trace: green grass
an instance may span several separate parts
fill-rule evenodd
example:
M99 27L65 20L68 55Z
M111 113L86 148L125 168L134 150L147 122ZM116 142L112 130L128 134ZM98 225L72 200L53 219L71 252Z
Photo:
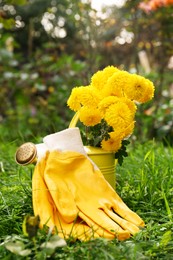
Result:
M34 166L22 167L18 166L14 160L14 156L16 148L16 143L1 143L0 146L0 259L38 259L42 260L47 259L63 259L67 260L78 259L90 259L94 260L109 259L135 259L173 259L173 241L172 237L173 227L173 218L172 214L173 208L173 150L170 146L165 147L161 144L150 141L144 144L137 144L129 149L129 155L124 161L123 165L116 168L116 190L130 208L136 212L144 219L146 226L140 233L126 241L120 242L115 239L111 241L104 239L98 239L84 242L69 240L65 246L60 246L58 239L45 230L39 230L35 239L30 239L23 234L22 227L24 216L28 214L33 215L32 207L31 186L31 178ZM44 242L51 244L53 248L48 248Z

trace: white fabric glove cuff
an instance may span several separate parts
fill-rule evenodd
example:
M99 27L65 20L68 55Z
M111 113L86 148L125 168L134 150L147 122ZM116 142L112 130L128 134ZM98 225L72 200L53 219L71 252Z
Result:
M37 161L38 161L42 160L40 159L43 158L48 150L48 149L44 143L39 143L41 144L37 144L35 145L37 153Z
M46 145L49 150L50 151L54 150L65 151L73 151L78 152L86 156L87 155L84 149L83 143L81 137L80 132L78 127L74 127L76 128L69 128L59 132L45 136L43 139L44 144Z

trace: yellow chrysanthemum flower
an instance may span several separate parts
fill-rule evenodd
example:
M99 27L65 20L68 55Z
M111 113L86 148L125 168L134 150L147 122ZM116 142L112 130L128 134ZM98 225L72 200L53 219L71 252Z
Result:
M107 81L114 73L119 71L116 67L112 66L108 66L103 70L101 72L101 70L95 73L91 78L91 86L92 86L98 89L98 90L102 90L107 82Z
M95 107L91 107L83 106L80 110L79 116L79 120L86 126L92 126L96 125L101 122L102 117L101 116L100 111Z
M87 107L96 106L96 108L99 102L100 102L101 98L100 94L98 90L94 88L91 88L90 86L86 86L88 87L85 87L78 98L79 98L80 102L83 106L89 106Z
M131 124L124 129L123 130L123 138L127 138L133 133L135 125L135 121L134 120Z
M135 114L137 109L137 107L134 102L135 101L133 101L126 97L121 97L123 98L119 98L120 103L121 102L125 102L123 103L127 104L128 108L130 109L132 114Z
M110 138L107 140L103 139L101 143L101 146L103 150L108 151L117 152L121 147L122 143L122 139L119 135L118 136L116 132L111 132L110 134L109 132Z
M129 137L133 132L135 124L135 121L132 121L128 126L124 127L120 126L122 125L116 126L116 128L114 128L114 132L116 132L116 135L119 136L120 139L124 139Z
M118 102L118 103L111 105L107 110L105 114L104 118L108 124L109 125L113 127L115 129L120 126L124 129L125 128L131 124L133 120L134 116L131 112L131 111L127 105L123 102Z
M110 105L117 103L119 100L119 98L115 96L109 96L107 97L106 97L103 99L102 100L98 105L98 108L102 114L105 114L106 110L110 107Z
M114 73L119 72L121 71L116 67L112 66L108 66L103 69L103 73L105 74L107 78L111 77Z
M124 92L126 96L132 100L133 100L137 101L141 103L144 103L152 99L154 95L154 87L153 83L149 80L141 76L135 74L131 74L132 78L133 79L130 87L126 88L124 88Z
M98 128L99 130L99 137L104 138L106 129L113 128L113 132L109 133L110 137L108 140L102 139L101 145L104 150L116 152L121 148L122 140L129 137L133 132L135 124L134 120L137 107L135 102L144 103L152 99L154 95L154 84L149 80L136 74L131 74L126 71L122 71L113 66L107 66L106 68L97 72L92 76L90 85L77 87L73 89L67 103L70 108L75 111L79 111L79 120L86 126L94 126L100 123L102 123L96 130L93 128L94 136L98 135ZM105 127L105 120L108 126Z
M67 99L67 104L71 110L76 111L77 111L81 108L81 104L80 97L82 94L85 88L84 86L80 86L82 87L77 87L73 88L70 96L68 100Z
M107 83L104 88L103 91L105 97L108 96L114 96L123 97L124 95L124 88L128 88L132 83L132 81L131 74L125 71L120 71L116 73L115 73L108 79Z
M91 86L92 86L99 90L102 90L107 80L106 78L105 80L105 78L102 71L97 71L91 78Z
M139 102L144 103L151 100L154 96L155 87L154 87L153 83L149 80L144 78L143 77L143 81L145 79L145 84L146 88L145 95L142 95L144 96L140 98Z

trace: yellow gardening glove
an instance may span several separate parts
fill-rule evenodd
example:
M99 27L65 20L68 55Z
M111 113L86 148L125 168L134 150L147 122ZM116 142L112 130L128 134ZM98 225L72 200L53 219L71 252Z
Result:
M45 225L51 228L55 231L57 230L60 237L67 238L71 237L82 240L86 240L99 237L99 235L95 232L76 214L74 214L75 218L68 223L63 220L56 207L44 180L43 176L44 174L45 167L47 163L47 159L49 155L49 152L45 153L46 150L43 143L40 145L36 145L37 149L38 161L35 167L33 176L32 181L32 191L33 207L35 216L39 215L40 219L40 226L41 228ZM72 205L71 202L68 210L70 216L69 219L71 218L72 212L78 212L74 203ZM66 194L66 200L68 197L68 191ZM74 199L70 195L71 199L70 202ZM74 210L73 208L74 205Z
M55 227L57 230L59 235L63 237L67 238L71 236L78 239L83 240L87 240L93 238L101 237L105 237L110 239L114 239L114 236L101 227L99 227L96 223L92 224L89 221L89 225L87 225L83 217L81 219L79 211L74 202L74 198L68 188L61 183L59 189L55 191L54 188L54 181L50 180L48 181L51 188L47 187L43 178L44 171L42 166L45 166L47 158L46 160L45 158L36 165L34 173L32 182L33 186L33 206L35 215L39 215L41 222L41 227L45 224L50 227ZM49 152L46 156L49 157Z
M43 178L43 175L46 163L48 152L43 158L38 161L35 167L32 179L32 194L33 208L35 216L39 215L40 219L40 225L42 228L44 224L48 226L53 228L55 225L54 217L56 210L56 208L50 194Z
M111 238L112 237L116 237L121 240L129 238L130 234L136 234L140 229L138 228L144 226L143 220L135 213L131 211L107 182L99 170L87 156L84 150L79 130L78 128L72 128L47 136L43 140L50 152L44 174L44 179L56 206L60 214L64 220L69 221L67 212L71 205L72 197L76 207L74 208L80 217L95 231L95 229L100 236ZM68 192L68 197L63 205L61 202ZM76 213L75 212L71 216L73 220ZM71 196L70 200L67 199Z

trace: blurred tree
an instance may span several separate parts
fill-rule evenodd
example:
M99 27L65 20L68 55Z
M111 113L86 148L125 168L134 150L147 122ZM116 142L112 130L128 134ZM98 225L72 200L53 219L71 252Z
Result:
M25 129L27 123L36 134L38 130L37 124L46 131L49 127L54 128L51 121L60 126L64 125L63 120L67 122L69 118L64 109L66 105L66 100L72 87L82 84L87 85L91 76L95 71L108 65L114 65L132 72L139 72L151 78L157 87L157 98L156 111L159 106L159 100L163 98L162 92L166 84L170 85L170 80L168 64L170 58L173 54L172 48L173 38L172 6L162 7L154 11L147 13L139 8L140 0L127 0L123 7L119 8L115 5L104 7L101 13L91 8L91 0L55 0L51 1L45 0L0 0L0 71L1 75L0 82L1 86L0 97L0 102L5 102L6 106L1 106L0 122L8 122L8 128L11 122ZM152 120L145 119L153 132ZM47 117L48 125L43 122ZM142 127L138 128L143 131Z
M91 26L95 24L94 12L91 13L91 7L90 2L86 3L76 0L56 0L52 1L42 0L30 0L22 6L17 3L22 0L9 1L7 3L2 2L1 10L2 10L9 21L13 21L9 27L6 25L2 30L3 32L11 34L14 38L18 47L18 51L23 53L25 55L31 55L37 48L41 48L44 43L49 41L56 42L60 50L60 52L65 50L68 53L75 53L82 56L86 56L86 53L78 51L88 46L87 42L91 40Z
M171 0L169 4L163 4L167 0L163 1L151 0L142 2L148 10L141 8L141 1L137 0L133 1L127 0L123 9L126 14L126 18L128 22L128 29L134 33L133 47L136 58L135 66L140 72L145 74L145 72L141 66L139 55L140 51L144 51L146 53L150 66L151 71L147 75L150 79L154 81L156 88L155 99L151 109L149 109L149 105L145 107L146 111L146 119L142 118L143 122L140 119L140 113L139 115L138 134L140 130L141 136L144 134L144 124L146 123L147 127L145 130L147 132L147 136L154 137L161 139L167 138L172 139L173 134L172 129L173 122L171 118L173 114L172 101L173 101L172 88L172 69L169 63L171 58L173 55L173 4ZM159 5L151 7L150 3L154 4L159 3Z
M13 36L16 42L18 47L18 51L23 53L25 55L31 55L33 51L39 47L40 49L42 45L51 38L52 41L57 35L57 38L65 37L67 35L58 34L57 30L61 31L61 28L66 26L63 21L65 21L66 14L66 10L68 10L70 4L68 0L60 1L54 0L56 1L38 0L28 1L23 5L19 5L17 1L10 4L10 0L9 0L9 4L4 4L1 9L6 11L6 16L10 19L15 19L15 25L11 28L4 28L4 32L10 32Z

